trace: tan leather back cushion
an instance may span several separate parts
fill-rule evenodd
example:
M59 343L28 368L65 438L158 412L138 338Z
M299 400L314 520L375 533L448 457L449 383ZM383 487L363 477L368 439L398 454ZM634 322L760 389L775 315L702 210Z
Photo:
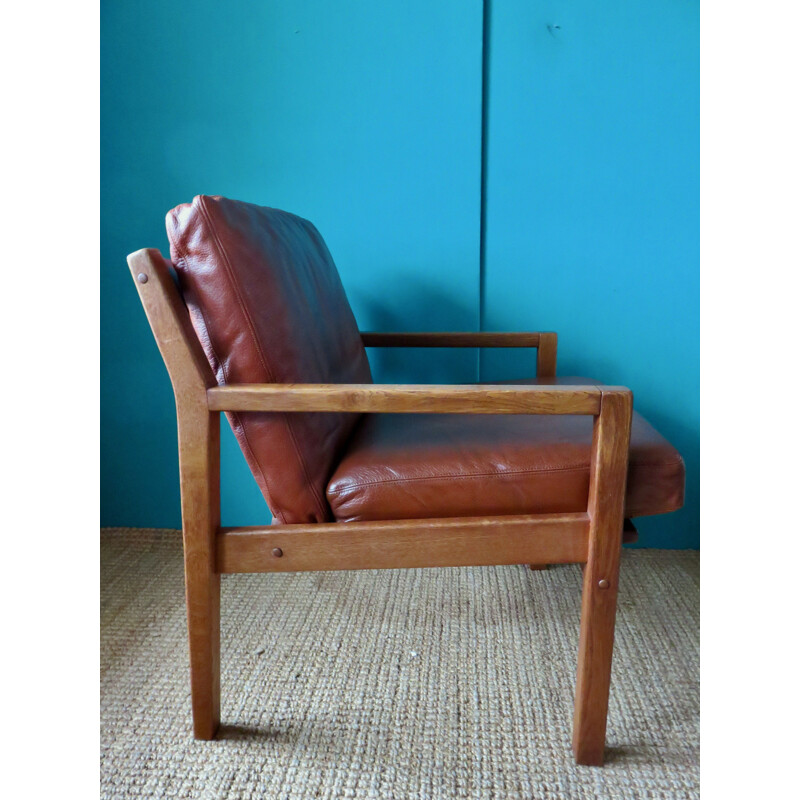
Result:
M173 263L196 331L219 383L371 383L372 379L364 347L333 260L319 232L310 222L286 212L218 197L197 196L192 203L179 206L167 214L167 227ZM228 415L236 436L270 508L280 523L318 522L333 519L325 494L327 482L359 416L354 414L296 414L248 412Z

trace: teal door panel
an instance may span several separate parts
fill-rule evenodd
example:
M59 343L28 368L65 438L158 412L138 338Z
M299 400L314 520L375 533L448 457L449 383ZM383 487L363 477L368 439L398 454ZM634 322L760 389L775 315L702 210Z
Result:
M106 525L178 526L179 508L174 408L168 379L127 272L125 255L145 245L167 250L163 219L167 209L200 193L223 195L288 210L311 219L327 239L362 330L478 329L480 206L482 8L480 1L410 2L200 2L185 4L146 0L139 2L105 2L102 8L102 203L101 237L102 351L102 523ZM473 380L478 376L476 352L370 352L376 380ZM222 463L222 511L224 524L260 524L271 518L233 438L224 423Z
M636 405L681 451L687 463L687 506L676 514L640 520L642 545L693 548L699 540L699 6L695 0L645 2L523 2L519 0L491 0L489 34L485 256L482 324L485 329L556 330L559 334L559 374L583 374L633 389ZM484 380L531 375L531 359L521 352L485 353L481 361Z

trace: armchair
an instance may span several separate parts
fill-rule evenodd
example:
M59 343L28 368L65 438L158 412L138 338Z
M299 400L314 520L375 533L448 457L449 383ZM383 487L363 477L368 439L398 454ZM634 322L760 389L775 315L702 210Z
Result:
M557 339L555 333L359 333L329 254L315 228L294 215L221 198L201 197L167 215L177 285L169 263L156 249L139 250L127 258L135 284L171 379L176 401L194 734L197 739L213 739L220 722L219 646L220 575L226 573L480 565L585 563L572 748L578 764L601 765L603 758L621 544L625 517L672 511L683 503L683 463L675 450L633 411L630 390L555 375ZM505 385L381 385L372 383L364 347L536 347L537 379ZM272 526L221 527L219 507L219 414L225 411L274 517Z

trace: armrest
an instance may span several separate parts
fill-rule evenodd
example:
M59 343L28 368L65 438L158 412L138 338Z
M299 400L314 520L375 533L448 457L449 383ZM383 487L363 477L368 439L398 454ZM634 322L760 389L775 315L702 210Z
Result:
M207 392L209 410L217 411L345 412L511 414L544 414L599 415L603 396L611 392L630 394L629 390L620 387L578 386L446 385L313 384L244 384L212 387Z
M557 347L557 334L553 332L443 332L404 333L361 332L362 341L365 347L374 347L479 348L537 348L537 368L536 373L538 377L554 377L556 373Z

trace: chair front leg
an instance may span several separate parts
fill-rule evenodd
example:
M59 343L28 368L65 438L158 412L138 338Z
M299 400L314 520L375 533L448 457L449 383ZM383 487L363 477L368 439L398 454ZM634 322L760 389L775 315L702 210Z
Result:
M603 392L600 416L595 418L591 465L589 504L590 527L588 557L583 576L583 588L573 735L573 751L578 764L600 766L603 762L610 682L620 558L624 517L624 505L632 408L632 395L626 391Z
M191 681L194 739L208 740L214 738L220 723L220 576L215 567L215 538L220 523L219 476L219 414L201 406L183 408L179 406L178 411L185 578Z

